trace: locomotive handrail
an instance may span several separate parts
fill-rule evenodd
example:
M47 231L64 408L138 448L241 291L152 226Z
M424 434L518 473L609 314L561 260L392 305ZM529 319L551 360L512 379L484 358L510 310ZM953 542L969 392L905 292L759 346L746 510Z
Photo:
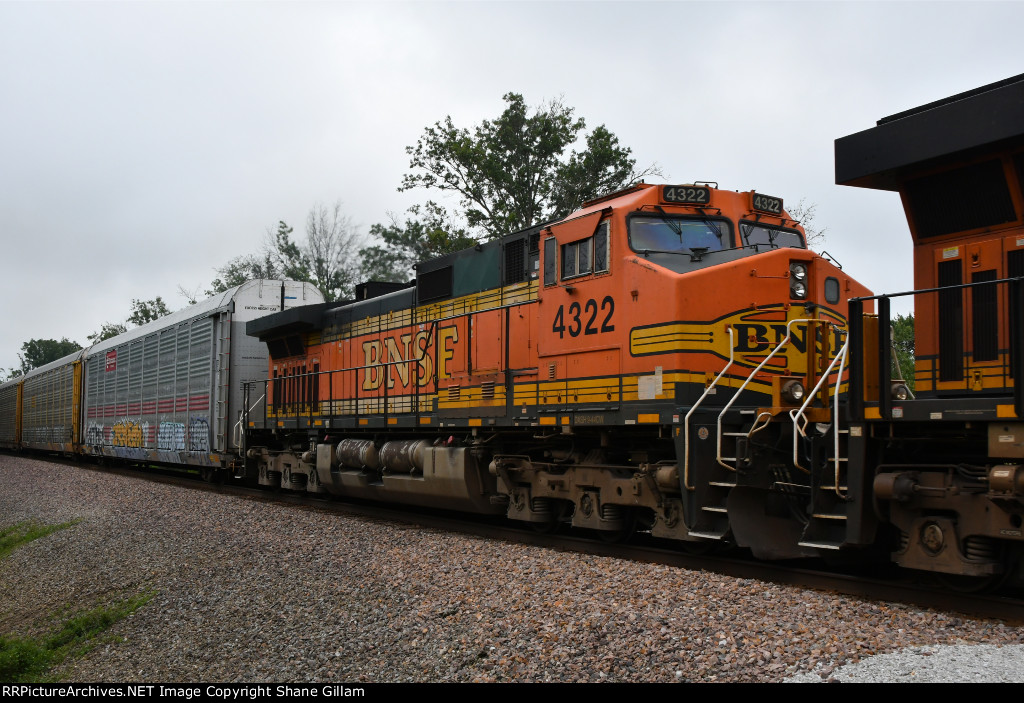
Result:
M1011 283L1017 281L1024 282L1024 277L1007 277L1007 278L959 284L922 289L918 289L888 294L881 294L870 296L865 296L850 298L849 301L859 302L876 300L922 294L989 285L996 285L1004 283Z
M850 358L850 389L847 406L849 421L860 422L865 419L866 385L863 341L863 306L865 302L877 301L878 335L876 352L878 360L878 387L877 408L881 420L892 420L893 399L887 389L891 387L893 350L890 335L890 298L939 293L986 286L1006 286L1009 303L1019 309L1024 309L1024 276L1013 276L1004 278L905 291L895 293L849 298L849 309L850 334L854 341ZM1007 334L1009 343L1008 360L1010 378L1024 378L1024 325L1017 316L1008 315L1009 327ZM1024 417L1024 383L1015 383L1012 388L1014 411L1017 417ZM1011 389L1007 388L1004 392L1009 396Z
M420 355L415 358L391 361L381 361L377 363L336 369L323 370L284 377L268 378L258 381L245 382L244 387L248 387L260 383L264 385L264 398L266 397L268 386L276 381L286 378L290 380L299 379L320 378L326 374L329 378L328 387L333 389L333 375L337 373L341 374L374 368L384 369L403 364L411 364L415 370L414 393L416 398L414 411L419 413L419 363L428 357L428 351L436 348L436 332L439 320L431 322L427 338L428 344L420 350ZM330 392L324 401L310 399L306 402L299 401L291 404L298 407L305 406L309 409L307 414L300 411L283 413L287 415L294 415L297 419L305 414L309 420L314 413L314 406L325 401L328 405L329 411L333 416L334 410L333 404L335 400ZM388 391L387 380L382 379L382 391L373 396L361 396L365 398L384 399L384 408L377 413L368 414L382 414L385 418L390 414L387 407ZM360 395L358 387L353 398L353 412L340 414L349 414L358 418L360 414L359 405ZM266 424L266 406L265 404L264 424Z
M727 329L730 340L729 346L730 350L730 358L728 363L705 390L701 396L684 417L684 474L683 481L687 490L694 490L694 487L689 485L689 463L690 453L689 432L690 426L689 422L692 415L731 366L734 361L734 331L731 326Z
M816 320L810 318L806 319L792 319L787 325L787 334L779 343L765 358L746 378L720 413L717 420L716 457L717 463L730 471L736 472L737 468L724 463L722 455L722 420L724 416L755 376L782 348L788 344L792 336L792 326L797 323L808 323Z
M839 352L822 374L812 391L806 394L806 399L799 409L790 409L789 414L793 424L793 461L795 467L806 473L810 473L811 469L803 467L798 460L799 437L806 437L805 429L809 421L805 414L806 409L815 398L832 373L838 362L839 364L834 400L832 423L835 439L835 456L838 461L838 405L839 389L842 379L843 368L845 364L846 354L849 347L849 337L844 330L831 323L827 323L846 338L845 342Z
M851 339L847 332L845 342L841 351L843 360L840 366L836 381L835 391L833 397L833 414L834 446L833 450L834 468L834 491L838 497L845 500L846 494L841 490L840 479L840 467L841 461L839 449L839 399L843 373L843 367L845 366Z
M235 446L239 449L239 456L244 456L245 448L242 444L243 433L243 424L248 417L250 412L267 396L265 392L252 406L246 409L243 404L243 409L239 414L239 421L234 425L232 438ZM245 395L248 396L248 388L245 388ZM249 382L245 384L248 386Z

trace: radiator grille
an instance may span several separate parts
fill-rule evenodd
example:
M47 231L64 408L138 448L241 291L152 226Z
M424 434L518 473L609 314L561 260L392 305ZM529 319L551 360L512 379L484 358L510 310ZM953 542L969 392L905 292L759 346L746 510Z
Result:
M974 361L992 361L998 359L998 317L997 288L994 284L972 288L972 317L973 321L972 338L972 356ZM972 274L972 282L977 283L997 280L997 273L994 269Z
M939 319L939 373L941 381L955 381L963 379L963 300L962 289L940 291L938 295ZM958 285L962 284L962 260L954 260L938 263L938 283L940 287Z
M509 243L504 246L505 262L505 284L517 283L526 280L525 251L526 242L523 238Z

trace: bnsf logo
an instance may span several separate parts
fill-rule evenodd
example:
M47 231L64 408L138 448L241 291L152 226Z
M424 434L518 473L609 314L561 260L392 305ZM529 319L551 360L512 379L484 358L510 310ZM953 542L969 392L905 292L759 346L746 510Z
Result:
M737 353L757 353L768 352L782 342L787 333L787 324L758 324L744 323L731 325L735 332L733 351ZM807 349L807 331L806 326L797 324L793 326L789 344L797 352L804 353ZM836 350L842 345L843 341L839 330L833 329L831 333L831 350ZM817 339L816 348L820 351L822 347L821 332L820 327L815 335Z
M412 383L419 387L426 387L435 381L434 357L430 350L432 343L432 333L428 331L386 337L382 340L370 340L362 342L364 364L362 389L367 391L379 389L385 382L390 390L398 383L400 387L409 387ZM440 379L451 378L451 362L455 355L455 346L458 342L458 329L453 326L439 329L438 337L437 363L441 370Z

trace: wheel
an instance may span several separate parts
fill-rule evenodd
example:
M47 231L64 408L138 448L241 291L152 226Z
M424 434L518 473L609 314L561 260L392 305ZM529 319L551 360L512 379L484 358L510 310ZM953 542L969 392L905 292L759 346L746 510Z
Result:
M629 540L636 531L636 519L631 510L624 519L624 523L622 527L616 530L602 530L598 533L602 541L614 544L623 543Z

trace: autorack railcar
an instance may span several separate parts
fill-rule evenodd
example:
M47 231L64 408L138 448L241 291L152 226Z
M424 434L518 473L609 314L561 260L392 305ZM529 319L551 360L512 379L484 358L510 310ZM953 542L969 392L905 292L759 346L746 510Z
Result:
M240 419L243 382L263 376L267 358L266 347L243 333L245 324L259 316L297 306L322 302L323 296L311 283L263 280L245 283L199 303L54 361L0 386L0 442L3 446L138 462L195 465L207 476L240 466L238 448L242 440Z

